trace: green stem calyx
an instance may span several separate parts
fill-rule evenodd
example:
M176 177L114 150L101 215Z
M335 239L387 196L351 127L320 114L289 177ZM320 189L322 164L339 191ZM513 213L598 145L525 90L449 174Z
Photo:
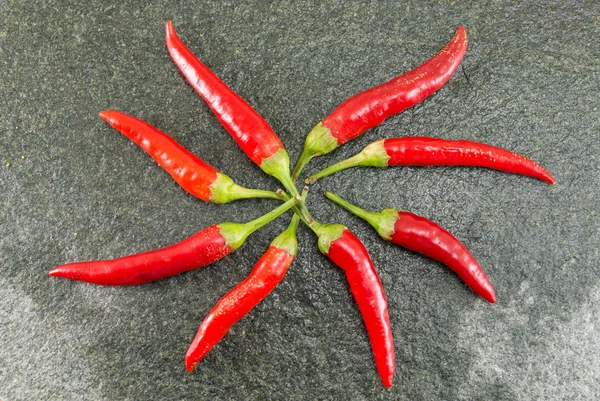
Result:
M318 247L321 252L326 255L328 254L332 243L336 240L342 237L343 231L348 229L344 225L338 224L321 224L314 221L309 226L318 237Z
M378 233L383 238L389 241L394 231L395 222L398 218L398 210L392 209L385 209L380 212L371 212L352 204L329 191L325 191L325 195L328 199L369 223Z
M300 219L298 215L294 214L290 223L286 230L279 235L271 242L271 246L273 246L286 251L292 256L296 256L298 248L296 232Z
M273 220L283 213L296 205L299 200L299 195L290 199L275 209L256 219L243 224L227 222L219 224L220 233L224 238L228 246L229 246L234 250L238 249L245 241L248 236L260 228Z
M362 166L383 167L387 166L390 157L385 150L384 145L384 140L380 140L372 143L367 146L359 153L347 159L343 160L320 171L312 175L306 179L306 184L312 184L319 179L330 175L345 169L357 166Z
M261 198L280 199L278 195L274 192L270 191L247 188L234 183L232 179L224 174L220 173L217 173L217 178L210 186L211 195L210 198L212 202L219 204L230 202L235 200L253 198Z
M285 149L279 149L274 155L267 159L264 159L260 167L267 173L278 179L291 196L298 196L300 195L289 173L289 157ZM297 206L301 211L304 216L309 216L308 210L306 208L304 200L300 200Z
M330 130L320 122L309 133L306 138L303 152L300 157L296 165L292 174L292 180L294 181L297 179L305 165L314 157L326 154L338 147L338 140L332 136Z
M285 149L281 148L274 154L268 158L263 159L259 167L266 173L278 179L284 186L286 190L290 192L295 197L298 193L294 185L290 185L291 181L289 172L290 168L289 155Z

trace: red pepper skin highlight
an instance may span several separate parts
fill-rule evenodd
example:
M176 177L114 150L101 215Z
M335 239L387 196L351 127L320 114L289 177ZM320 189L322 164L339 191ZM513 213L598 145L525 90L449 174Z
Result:
M378 125L388 117L397 114L410 107L420 102L438 90L450 79L462 60L467 48L467 39L466 32L463 27L459 27L450 42L443 49L430 59L413 70L376 87L367 90L355 95L344 102L322 121L322 125L330 130L331 136L337 140L338 146L360 135L367 130Z
M137 144L144 150L170 174L186 191L203 200L210 201L210 186L216 181L219 171L193 155L169 136L147 123L132 116L114 110L106 110L99 114L107 123Z
M225 238L220 234L219 225L213 225L176 244L160 249L123 257L116 259L65 264L50 271L49 276L61 277L99 285L114 286L120 286L137 285L157 280L210 264L222 258L232 252L233 248L227 245Z
M194 89L206 102L222 124L232 136L249 158L268 174L272 175L284 183L287 189L289 182L284 182L286 174L289 180L289 157L282 143L279 138L264 118L257 113L246 101L233 91L197 58L179 39L171 21L168 21L166 27L166 46L174 62ZM291 193L297 196L297 191Z
M202 360L205 356L227 333L234 324L247 314L271 292L283 278L294 259L297 252L297 244L295 234L299 219L295 215L289 228L280 236L274 240L272 244L258 261L246 279L241 282L219 300L204 320L186 354L185 361L187 371L191 372L196 364Z
M307 178L306 182L311 184L319 179L347 168L358 166L386 167L391 166L471 166L488 168L510 173L528 176L539 179L552 184L556 182L553 176L541 166L530 159L508 150L478 142L466 140L450 140L426 137L404 137L381 140L371 143L356 155L341 161L318 172Z
M346 227L339 225L316 225L321 228L315 231L319 237L319 248L331 261L345 272L348 283L361 312L368 333L378 372L383 383L386 388L391 387L395 370L395 355L393 338L389 318L387 302L383 287L368 252L360 240Z
M388 166L413 165L427 166L436 165L472 166L489 168L511 173L533 177L552 184L556 182L553 176L540 165L525 157L507 150L482 143L466 140L451 140L423 137L408 137L404 138L384 139L385 152L389 157Z
M244 188L234 183L232 179L203 161L183 147L168 135L160 131L146 122L124 113L112 110L107 110L100 113L100 117L117 130L130 139L144 150L162 167L168 172L179 185L189 193L205 201L217 203L224 203L234 200L254 197L278 199L278 196L274 192Z
M219 260L241 246L249 235L295 205L299 199L293 198L266 214L245 224L233 223L223 223L211 226L176 244L155 250L110 260L71 263L59 266L49 272L50 276L60 277L102 285L119 286L138 285L199 268Z
M451 77L460 64L466 51L468 42L465 29L461 26L447 45L433 57L415 69L378 86L369 89L355 95L343 102L328 116L318 124L313 129L307 136L304 150L294 170L292 177L297 178L302 168L312 157L326 154L348 141L357 137L367 130L380 124L387 118L417 104L441 88Z
M168 50L174 62L195 90L206 102L222 124L228 131L252 161L260 166L263 160L272 156L280 149L284 148L283 144L267 122L243 99L233 91L194 55L179 39L171 21L168 21L166 27L166 42Z
M437 224L425 218L409 212L405 212L395 209L385 209L380 212L370 212L348 202L327 190L324 195L335 203L368 222L378 233L384 239L413 251L420 253L444 264L459 275L464 282L477 294L491 303L496 303L496 298L494 290L487 276L477 261L464 245L455 237Z
M444 264L456 273L477 294L491 303L496 303L496 297L493 287L484 271L474 257L460 241L446 230L435 223L425 218L409 212L398 211L393 233L390 240L394 244L400 245L412 251L420 253Z

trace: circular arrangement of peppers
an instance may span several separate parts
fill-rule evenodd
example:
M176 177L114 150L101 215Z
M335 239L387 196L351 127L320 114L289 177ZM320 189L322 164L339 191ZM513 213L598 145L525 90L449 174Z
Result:
M141 284L202 267L218 260L239 248L250 234L291 208L294 213L288 228L274 239L247 278L221 298L202 323L185 356L186 369L190 371L226 334L232 326L270 293L283 278L297 253L296 230L301 220L317 235L319 250L345 272L350 289L360 309L371 344L376 366L385 387L391 387L395 369L394 346L385 293L373 263L364 245L347 227L339 224L323 224L314 220L305 206L306 186L300 195L294 182L310 159L325 154L396 114L420 102L441 88L452 77L467 49L466 30L460 26L451 40L440 52L418 67L385 83L352 96L337 107L308 134L303 152L291 176L289 157L282 143L270 126L247 102L234 92L210 70L181 42L170 20L166 25L166 44L171 57L186 79L207 104L249 158L265 172L279 180L285 189L276 192L246 188L235 184L232 179L189 152L169 136L143 121L118 111L102 111L100 117L141 147L189 193L205 201L219 203L248 198L272 198L284 201L280 206L265 215L244 224L227 222L211 226L176 244L160 249L109 260L65 264L50 270L49 275L96 284L119 286ZM358 166L445 165L478 166L534 177L552 184L556 182L549 172L531 160L507 150L468 140L448 140L425 137L406 137L375 141L356 155L314 174L306 179L307 184L346 168ZM441 262L457 273L474 292L492 304L496 301L493 287L480 265L460 241L437 224L421 216L395 209L372 212L360 208L327 191L325 197L370 223L382 238Z

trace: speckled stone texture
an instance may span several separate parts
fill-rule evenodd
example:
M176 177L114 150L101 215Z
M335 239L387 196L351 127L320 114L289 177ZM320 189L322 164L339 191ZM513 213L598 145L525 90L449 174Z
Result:
M150 1L0 0L0 400L600 400L600 221L600 44L600 6L597 1L453 2L228 2ZM251 220L278 205L272 200L248 200L225 205L207 204L188 195L146 154L96 116L102 109L117 109L147 120L243 185L266 189L279 187L250 162L173 65L164 46L164 23L172 18L183 41L274 126L294 161L300 154L306 133L346 97L414 68L443 47L459 24L467 28L470 44L462 66L446 86L435 95L308 166L306 175L355 153L374 140L406 135L478 140L534 158L557 177L555 187L527 177L474 168L350 169L315 184L308 205L318 220L345 223L366 243L387 292L397 355L397 371L393 388L384 390L377 375L364 325L341 272L318 252L315 238L304 226L299 229L300 254L281 285L248 316L241 320L191 375L185 372L183 356L204 316L222 295L244 278L271 241L289 222L283 217L253 235L238 252L206 268L138 287L110 288L46 277L49 269L62 263L120 256L172 244L213 223ZM445 266L380 240L370 226L330 203L320 193L326 188L368 209L401 208L429 217L457 236L475 255L495 286L499 302L493 306L478 298Z

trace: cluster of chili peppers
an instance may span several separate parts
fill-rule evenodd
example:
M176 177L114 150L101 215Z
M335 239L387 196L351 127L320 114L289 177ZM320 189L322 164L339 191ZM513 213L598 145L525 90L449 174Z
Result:
M50 275L102 285L137 285L195 269L217 261L240 247L250 234L288 210L295 211L287 229L274 239L247 278L237 285L218 302L203 321L185 356L186 369L190 371L226 334L232 326L270 293L284 277L298 251L296 231L301 220L318 236L318 249L345 272L350 289L361 312L371 344L376 366L385 388L391 386L395 369L394 346L385 293L374 265L364 245L347 227L339 224L323 224L314 220L305 206L307 187L299 194L294 182L308 161L313 157L326 154L388 118L418 103L438 90L450 79L466 52L467 40L465 29L460 26L451 40L440 52L418 67L385 83L351 97L336 108L308 134L303 152L291 176L289 157L282 143L271 127L247 102L234 92L211 71L181 42L169 20L166 26L166 46L173 60L184 76L251 160L266 173L278 179L285 189L275 192L246 188L235 184L232 179L189 152L169 136L141 120L117 111L102 111L99 116L141 147L189 193L205 201L219 203L248 198L270 198L282 200L282 204L267 214L244 224L227 222L211 226L178 243L161 249L109 260L65 264L50 271ZM305 180L308 184L343 169L356 166L441 165L479 166L534 177L553 184L555 180L546 170L531 160L507 150L467 140L447 140L420 136L380 140L371 144L358 154L312 175ZM454 271L476 293L491 303L497 301L492 284L474 257L461 242L446 230L426 218L395 209L371 212L358 207L327 191L326 197L371 224L382 238L441 262Z

